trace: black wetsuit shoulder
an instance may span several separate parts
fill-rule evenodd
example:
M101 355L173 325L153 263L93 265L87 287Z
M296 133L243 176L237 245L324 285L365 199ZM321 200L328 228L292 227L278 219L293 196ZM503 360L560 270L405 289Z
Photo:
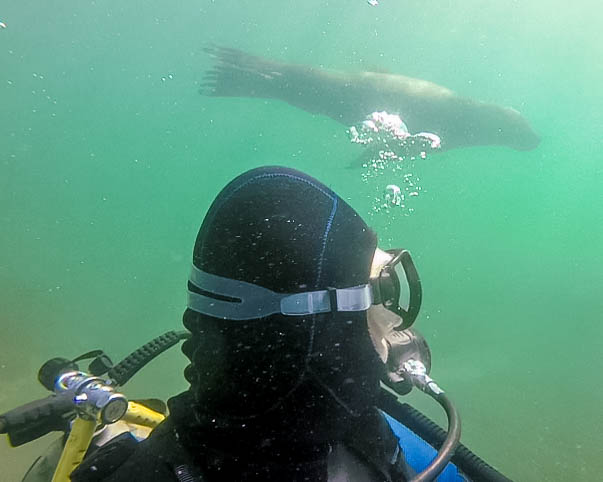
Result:
M113 482L174 481L187 479L179 479L181 467L190 465L188 451L180 444L177 434L169 418L156 428L146 440L138 442L128 433L122 434L101 447L85 459L83 463L72 473L71 480L77 482Z
M311 480L328 482L334 478L340 481L343 473L345 480L363 482L402 482L408 480L414 473L404 460L404 456L398 445L398 441L381 413L376 410L363 418L349 433L345 440L321 463L311 463L285 467L269 464L263 468L261 463L254 466L224 458L221 463L207 463L207 457L192 456L190 448L185 447L170 417L154 430L148 439L138 443L129 433L120 435L89 456L71 475L74 482L131 482L154 481L207 482L217 480L292 480L309 480L307 476L311 473Z

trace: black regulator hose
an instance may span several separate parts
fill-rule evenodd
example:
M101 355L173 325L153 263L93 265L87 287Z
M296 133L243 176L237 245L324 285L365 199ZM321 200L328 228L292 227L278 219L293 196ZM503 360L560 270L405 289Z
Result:
M445 410L448 420L448 433L435 458L426 469L416 476L411 479L410 482L430 482L436 479L439 474L443 471L448 463L452 458L459 443L461 435L461 422L459 414L455 407L445 393L436 393L429 390L424 391L437 401Z
M22 445L38 438L52 431L67 431L74 408L71 394L59 394L30 402L0 415L0 434L7 434L11 445L15 447Z
M156 357L182 340L190 337L190 333L186 331L170 331L157 337L144 345L132 353L108 371L108 375L120 386L122 386L143 367Z

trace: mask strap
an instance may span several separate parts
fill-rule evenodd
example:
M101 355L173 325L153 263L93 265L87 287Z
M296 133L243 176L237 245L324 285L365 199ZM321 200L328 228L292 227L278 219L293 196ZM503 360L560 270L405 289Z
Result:
M369 285L361 285L353 287L340 289L331 288L326 290L315 291L291 294L286 293L282 294L254 284L222 277L205 272L193 265L189 281L201 292L188 291L188 308L197 312L218 318L233 320L244 320L261 318L278 313L291 316L299 316L336 311L344 312L368 310L372 303L372 292Z

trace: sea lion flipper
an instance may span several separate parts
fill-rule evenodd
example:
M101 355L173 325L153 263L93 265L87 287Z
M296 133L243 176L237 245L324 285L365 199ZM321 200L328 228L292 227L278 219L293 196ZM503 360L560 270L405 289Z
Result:
M273 62L247 53L240 50L212 45L208 45L202 49L215 60L214 68L206 72L200 89L202 94L213 96L223 96L272 97L270 83L279 74L274 69Z

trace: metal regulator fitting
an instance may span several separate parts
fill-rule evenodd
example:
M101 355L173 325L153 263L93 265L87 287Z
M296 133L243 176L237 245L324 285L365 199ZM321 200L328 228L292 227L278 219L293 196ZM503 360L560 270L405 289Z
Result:
M442 395L444 392L432 378L428 374L428 370L422 361L411 359L403 363L403 369L405 373L409 375L414 386L427 393L431 392L434 395Z
M112 385L111 380L106 380L102 378L93 376L81 371L71 371L63 374L58 377L55 383L55 392L58 394L69 392L72 394L73 401L81 416L96 420L98 419L105 424L111 424L116 422L124 416L128 408L128 400L123 394L116 392Z

